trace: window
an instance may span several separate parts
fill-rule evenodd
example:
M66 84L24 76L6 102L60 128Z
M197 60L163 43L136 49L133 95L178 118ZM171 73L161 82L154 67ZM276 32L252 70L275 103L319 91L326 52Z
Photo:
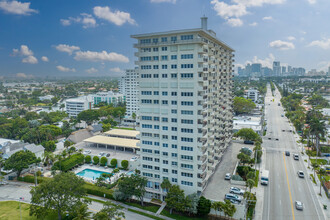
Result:
M162 47L161 50L163 51L167 51L167 47Z
M150 116L142 116L141 119L144 120L152 120L152 117Z
M177 162L173 161L172 160L172 164L171 162L172 166L177 166Z
M177 157L177 153L172 153L172 155L171 153L172 157Z
M181 176L188 177L192 178L194 176L192 175L194 174L190 173L181 172Z
M141 102L143 104L151 104L152 102L152 100L148 99L142 99Z
M177 174L177 170L172 170L172 174Z
M162 78L167 78L169 76L166 74L162 74Z
M166 100L162 100L162 104L164 105L168 105L168 101Z
M193 156L183 155L181 155L181 159L188 160L193 160Z
M171 41L177 41L177 36L171 36Z
M148 149L142 149L142 152L147 153L152 153L152 150Z
M143 160L149 161L153 161L153 158L151 157L142 157Z
M182 124L193 124L193 120L183 119L181 121Z
M177 136L172 136L172 138L171 136L172 140L177 140Z
M172 178L172 183L177 183L177 178Z
M158 38L153 38L152 41L153 39L153 43L158 43Z
M160 60L159 59L159 56L153 56L153 60L156 61Z
M173 105L177 105L177 101L171 101L172 106Z
M177 149L177 145L176 144L172 144L172 149Z
M185 181L181 181L181 183L182 185L193 186L193 183L191 182Z
M193 169L193 165L187 164L181 164L181 168Z
M155 162L160 162L160 159L156 158L155 157Z
M164 139L168 139L168 135L162 135L163 140Z
M168 122L168 118L164 118L163 116L162 121L163 122Z
M177 118L171 118L171 122L177 123Z
M177 78L177 74L176 73L172 73L171 76L171 78Z
M154 168L155 170L159 170L161 169L157 166L155 166Z
M160 146L160 143L158 142L154 142L155 147L156 146ZM156 149L155 152L156 154Z
M151 74L141 74L141 78L151 78Z
M140 60L143 61L151 61L151 56L146 56L148 57L141 57Z
M154 91L153 94L155 95L159 95L159 92L158 91Z
M181 104L183 106L193 106L193 102L186 101L182 101Z
M154 121L159 121L159 117L154 117Z
M153 69L159 69L159 65L153 65Z
M176 64L172 64L171 67L171 69L177 69L177 65Z
M162 65L162 69L167 69L167 65Z
M193 129L183 128L181 128L181 132L186 133L193 133Z
M182 73L181 76L181 78L193 78L193 73Z
M167 143L163 143L163 147L168 148L168 144Z
M149 177L153 177L153 174L149 173L147 173L143 172L143 176Z
M153 166L144 164L143 165L142 164L143 168L148 169L153 169Z
M141 95L152 95L152 92L150 91L141 91Z
M163 152L163 154L162 152L163 156L168 156L168 152Z
M145 137L152 137L152 133L150 133L142 132L142 136Z
M193 96L193 92L181 92L181 96L185 96L192 97Z
M164 168L163 167L163 172L166 173L168 173L168 169Z
M155 173L155 178L158 179L160 179L160 175L156 174Z
M193 151L193 147L183 146L181 146L181 150L188 151Z
M161 60L168 60L168 56L167 55L163 55L162 57L161 55Z
M159 78L159 74L153 74L154 79L155 78Z
M152 125L150 124L142 124L142 128L145 128L152 129Z
M177 127L171 127L172 132L173 131L177 131Z
M193 68L193 64L181 64L181 68L184 69L189 68Z
M162 129L167 131L168 129L168 127L167 126L163 126Z
M141 52L151 52L151 48L141 48Z
M193 138L189 138L183 137L181 139L182 142L193 142Z
M140 42L142 44L146 44L151 43L151 39L141 39Z
M162 93L163 96L167 96L168 94L168 92L164 91Z
M156 154L160 154L160 151L158 150L154 150L155 155ZM156 160L155 159L155 161L156 161Z
M171 109L171 113L173 114L177 114L177 110L175 109Z
M172 97L173 96L177 96L177 92L171 92Z
M167 37L162 37L161 40L161 42L167 42Z
M193 39L193 35L181 35L181 40L192 40Z
M183 110L181 110L181 114L184 115L193 115L193 111Z
M159 100L154 100L154 104L159 104Z
M168 160L163 160L163 164L168 164Z
M141 68L142 70L147 69L151 69L151 65L141 65Z
M177 60L177 55L171 55L171 60Z
M158 52L158 47L156 47L154 48L153 49L154 52ZM149 50L149 52L150 52L150 51Z
M193 59L193 54L182 54L181 57L181 59Z
M154 125L154 129L159 129L159 125Z

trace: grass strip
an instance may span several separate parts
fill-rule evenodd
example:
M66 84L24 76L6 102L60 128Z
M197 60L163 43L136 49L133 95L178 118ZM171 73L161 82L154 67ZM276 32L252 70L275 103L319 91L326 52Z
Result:
M163 220L163 218L159 217L146 213L139 211L129 208L128 207L128 211L136 213L150 218L158 220Z

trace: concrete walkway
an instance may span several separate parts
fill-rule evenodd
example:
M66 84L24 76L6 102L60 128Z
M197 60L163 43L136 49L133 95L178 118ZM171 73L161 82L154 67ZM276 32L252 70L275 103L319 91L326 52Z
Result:
M166 206L167 203L165 202L164 201L161 205L161 206L156 213L157 216L161 215L160 214Z

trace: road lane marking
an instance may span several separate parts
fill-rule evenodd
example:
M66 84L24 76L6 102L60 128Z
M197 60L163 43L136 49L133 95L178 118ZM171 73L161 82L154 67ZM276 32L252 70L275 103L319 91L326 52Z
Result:
M288 174L286 165L285 156L285 155L283 151L283 158L284 162L285 170L287 181L287 182L289 193L291 208L293 220L295 220L294 211L292 197L290 187L288 176Z

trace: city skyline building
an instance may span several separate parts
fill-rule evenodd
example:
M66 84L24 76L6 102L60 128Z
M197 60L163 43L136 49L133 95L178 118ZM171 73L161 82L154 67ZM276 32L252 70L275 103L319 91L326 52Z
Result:
M125 94L124 92L126 99L126 115L130 117L131 117L134 112L136 115L138 108L138 85L139 85L138 81L138 77L139 75L137 69L127 69L125 72Z
M148 178L146 197L152 198L163 199L165 195L160 186L164 179L168 179L171 183L179 185L187 194L196 193L201 195L220 161L223 154L229 143L232 136L232 86L234 50L217 38L215 32L207 29L207 18L203 17L200 28L133 35L132 38L139 40L134 46L138 50L135 54L138 60L136 63L139 69L139 94L138 129L140 133L140 143L141 175Z
M273 74L276 76L280 76L281 74L281 69L280 62L278 61L274 61L273 64Z

